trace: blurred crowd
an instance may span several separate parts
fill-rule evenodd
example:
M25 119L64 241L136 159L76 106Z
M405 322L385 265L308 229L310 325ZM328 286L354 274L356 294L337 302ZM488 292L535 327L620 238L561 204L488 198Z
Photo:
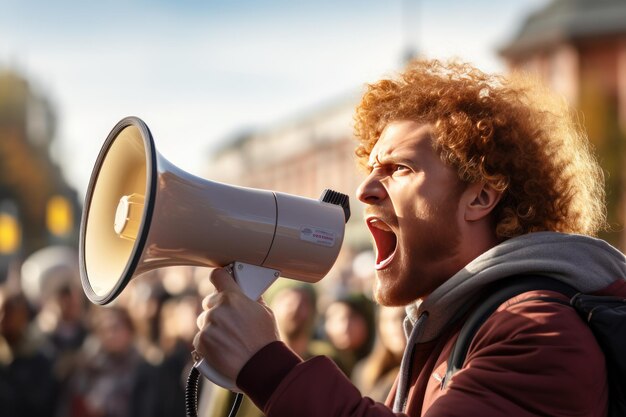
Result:
M125 291L111 305L99 306L89 303L82 290L75 251L61 247L50 247L35 253L21 267L12 269L0 287L0 409L4 417L173 417L185 415L184 399L186 379L193 362L190 354L202 298L213 291L206 268L172 267L150 272L131 282ZM361 390L362 394L383 402L397 373L405 344L403 328L404 308L378 307L367 294L343 283L335 289L281 278L264 294L264 300L274 312L282 340L304 359L318 355L328 355ZM199 415L209 417L227 417L234 394L205 380L200 384ZM238 417L260 417L263 413L245 398Z

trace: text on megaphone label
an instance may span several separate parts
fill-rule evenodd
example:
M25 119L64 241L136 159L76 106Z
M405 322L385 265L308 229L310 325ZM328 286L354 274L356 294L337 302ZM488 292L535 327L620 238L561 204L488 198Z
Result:
M319 245L330 247L334 246L336 239L335 233L331 231L318 228L310 226L303 226L300 230L300 239L306 241Z

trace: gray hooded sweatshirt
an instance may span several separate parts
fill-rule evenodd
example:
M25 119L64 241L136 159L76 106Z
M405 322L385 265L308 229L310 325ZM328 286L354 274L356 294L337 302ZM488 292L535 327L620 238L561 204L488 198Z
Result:
M408 306L405 325L408 341L401 373L394 411L400 411L406 394L408 374L404 375L407 371L410 352L414 345L435 340L462 304L473 301L476 295L484 286L499 280L514 279L515 275L537 275L550 277L566 283L583 292L590 293L606 288L615 281L626 279L626 257L618 250L603 240L581 235L564 234L555 232L537 232L510 239L490 249L475 259L434 291L425 299Z

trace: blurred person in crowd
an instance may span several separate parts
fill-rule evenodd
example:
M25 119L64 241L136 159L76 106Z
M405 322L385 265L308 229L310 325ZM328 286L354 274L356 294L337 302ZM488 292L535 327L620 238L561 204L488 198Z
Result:
M141 280L134 280L130 282L125 292L123 292L117 301L118 305L124 306L130 315L135 331L135 345L140 352L151 364L158 365L164 358L164 352L161 345L162 311L164 303L172 297L163 287L158 270L154 270L142 275Z
M397 307L379 306L377 313L377 338L372 352L362 360L357 363L350 378L363 395L369 397L378 402L385 402L399 370L404 350L406 346L406 337L404 333L403 322L406 316L405 307Z
M361 293L351 293L333 300L327 307L324 316L324 332L331 345L338 351L338 358L337 363L347 376L351 375L355 364L370 353L375 339L375 306L373 302Z
M214 269L210 277L218 292L204 299L194 346L208 365L240 387L268 417L367 416L553 416L606 417L608 409L608 382L605 358L590 328L569 305L569 297L556 291L532 290L504 302L481 326L468 349L466 365L442 388L441 377L446 374L447 361L470 306L484 302L491 284L516 281L521 275L544 276L563 281L581 292L626 297L626 256L594 235L606 225L603 175L583 131L563 98L555 97L532 78L487 74L467 63L418 60L409 64L402 73L369 85L356 111L357 155L368 173L357 191L376 250L374 294L380 305L407 306L407 345L398 378L385 405L364 397L331 361L321 356L304 361L279 340L271 308L247 298L224 269Z
M118 306L93 310L93 325L94 335L85 342L80 364L71 379L71 407L68 417L153 417L156 413L156 370L141 356L134 343L135 337L133 323L127 311Z
M312 284L286 279L281 279L269 288L264 297L267 303L273 310L278 326L278 330L281 338L294 352L303 357L309 358L318 355L336 355L330 343L315 338L314 331L319 317L317 305L317 292Z
M157 367L158 376L157 381L157 404L155 417L185 417L185 388L188 375L193 363L191 352L193 348L193 338L195 334L195 319L201 310L200 299L196 292L188 292L170 298L163 303L160 316L161 320L160 345L164 354L163 360Z
M67 378L74 366L77 354L87 336L87 326L85 322L85 316L86 310L82 293L75 285L66 285L57 289L46 301L39 316L45 313L48 317L37 320L43 332L48 336L56 352L56 359L55 370L58 376L63 380Z
M0 291L0 414L4 417L52 417L55 411L58 388L58 382L53 372L54 358L54 352L51 345L33 324L34 312L26 297L21 292L2 287Z
M43 334L48 338L55 350L55 372L60 381L65 382L75 365L77 354L87 335L87 326L85 320L86 305L80 282L78 260L75 248L63 246L49 246L33 253L25 260L21 267L21 285L31 305L36 306L37 312L35 323Z

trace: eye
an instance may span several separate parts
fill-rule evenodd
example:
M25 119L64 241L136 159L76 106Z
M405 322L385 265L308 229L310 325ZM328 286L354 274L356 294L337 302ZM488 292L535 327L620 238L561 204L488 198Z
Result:
M371 165L368 168L370 175L373 171L382 175L391 176L397 174L399 175L411 172L411 168L407 165L392 163L375 163Z

